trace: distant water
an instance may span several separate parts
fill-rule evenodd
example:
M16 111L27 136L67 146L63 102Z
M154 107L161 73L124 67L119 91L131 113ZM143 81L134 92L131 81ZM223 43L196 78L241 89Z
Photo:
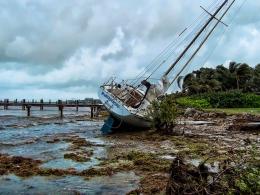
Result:
M64 169L73 168L79 171L85 170L97 165L101 162L98 159L107 157L106 149L109 144L104 141L100 133L100 129L103 125L103 121L97 121L83 120L82 116L89 114L89 110L83 109L78 112L72 109L68 109L64 111L65 116L64 119L58 119L59 113L57 109L50 109L42 111L38 109L33 109L32 113L32 117L28 118L25 111L14 109L8 110L0 110L0 153L3 153L15 156L21 156L35 159L39 159L43 161L42 167ZM24 179L11 174L11 175L0 176L0 194L72 194L76 193L91 194L123 194L136 188L137 187L138 177L133 173L120 173L110 177L99 177L88 180L76 176L54 177L42 177L38 176ZM84 138L89 141L96 143L94 147L88 148L94 150L94 154L91 157L90 161L82 163L63 158L64 154L68 152L70 144L62 139L74 136ZM49 141L55 139L59 139L54 144Z

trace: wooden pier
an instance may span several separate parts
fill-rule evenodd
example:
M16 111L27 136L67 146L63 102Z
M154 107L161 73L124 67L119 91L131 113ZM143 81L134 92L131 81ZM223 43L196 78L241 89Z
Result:
M4 110L8 110L11 107L19 107L23 110L27 110L27 116L30 117L31 115L31 108L34 107L39 107L39 110L43 111L45 107L55 107L59 110L59 114L62 119L64 115L63 113L64 109L64 108L68 107L69 108L75 108L75 111L78 112L80 108L84 107L86 108L90 108L90 117L93 118L98 115L99 112L104 109L104 106L97 100L86 101L78 100L69 100L65 101L59 100L55 102L47 101L47 102L42 99L40 101L36 101L32 100L33 101L27 101L24 99L20 101L17 100L11 101L8 99L4 99L6 100L0 100L0 108L2 105Z

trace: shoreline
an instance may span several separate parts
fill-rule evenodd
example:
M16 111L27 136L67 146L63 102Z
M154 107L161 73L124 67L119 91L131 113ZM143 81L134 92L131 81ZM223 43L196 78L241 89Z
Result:
M219 117L212 116L205 119L205 113L202 119L198 115L197 122L183 123L184 120L189 121L194 121L192 117L178 118L179 124L175 126L175 134L167 135L161 134L153 130L147 131L125 132L119 132L104 136L100 134L95 134L93 138L103 140L103 143L95 143L88 138L82 137L81 133L76 136L64 133L56 134L52 136L44 136L40 139L48 144L55 144L63 141L70 145L65 149L63 158L80 163L86 163L93 159L98 159L97 163L87 169L78 170L70 168L68 169L61 169L45 168L40 165L44 162L34 160L30 158L6 156L1 155L0 165L1 175L8 174L15 174L26 178L34 176L58 176L62 177L69 176L77 176L81 177L87 181L97 177L102 177L111 176L125 172L127 179L127 173L135 173L134 177L138 180L136 189L128 193L131 194L157 194L164 193L170 176L170 168L175 158L180 156L184 158L186 164L190 164L197 167L201 162L207 160L207 166L211 169L216 171L220 169L221 164L232 155L238 153L250 157L253 146L259 151L260 147L259 131L242 131L237 128L238 122L251 120L253 116L245 115L238 115ZM83 116L80 118L75 117L68 120L66 118L59 124L78 122L90 119ZM105 156L99 156L93 157L93 153L98 148L105 150ZM52 120L44 119L46 123L57 123L56 118ZM7 162L10 166L5 170L3 169ZM31 121L39 120L39 118L32 118ZM16 166L20 166L20 169L15 169ZM31 166L27 167L28 161ZM23 143L26 144L31 144L31 142ZM233 158L240 158L238 156Z

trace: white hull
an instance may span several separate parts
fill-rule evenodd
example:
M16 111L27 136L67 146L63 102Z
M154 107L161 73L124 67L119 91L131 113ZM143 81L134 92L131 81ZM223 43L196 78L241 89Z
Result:
M142 115L138 114L137 110L132 108L130 108L124 105L121 101L116 98L104 88L102 87L100 87L99 94L98 94L101 101L110 113L110 114L116 118L121 122L128 124L132 126L138 127L147 128L151 127L151 121L148 120L143 117Z

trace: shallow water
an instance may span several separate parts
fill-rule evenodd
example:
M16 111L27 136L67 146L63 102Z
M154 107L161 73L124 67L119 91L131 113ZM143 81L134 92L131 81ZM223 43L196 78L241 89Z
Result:
M93 194L105 194L103 195L112 194L124 194L132 190L136 187L138 181L137 179L138 177L132 172L128 173L119 173L109 177L108 176L102 177L97 177L90 180L85 180L84 178L76 176L56 177L42 177L38 176L25 179L22 179L14 175L9 175L0 177L1 194L63 194Z
M78 120L77 117L85 113L81 112L74 116L71 110L63 120L56 117L54 113L47 113L50 111L34 111L34 117L29 118L23 117L24 111L18 110L10 110L6 111L0 110L0 153L15 156L19 156L42 160L41 167L59 169L73 169L80 171L88 169L99 164L101 158L106 158L107 154L107 146L111 144L105 142L100 133L100 129L103 125L103 121ZM132 173L119 173L110 177L99 177L89 180L76 176L52 177L42 177L38 176L29 178L20 178L14 175L0 176L0 194L58 194L73 194L76 192L91 194L123 194L137 188L138 177ZM80 149L83 153L88 150L93 150L93 154L88 162L76 162L72 160L63 158L65 153L74 152L70 150L71 143L63 138L72 138L77 137L84 138L88 141L94 143L94 146L84 147Z

